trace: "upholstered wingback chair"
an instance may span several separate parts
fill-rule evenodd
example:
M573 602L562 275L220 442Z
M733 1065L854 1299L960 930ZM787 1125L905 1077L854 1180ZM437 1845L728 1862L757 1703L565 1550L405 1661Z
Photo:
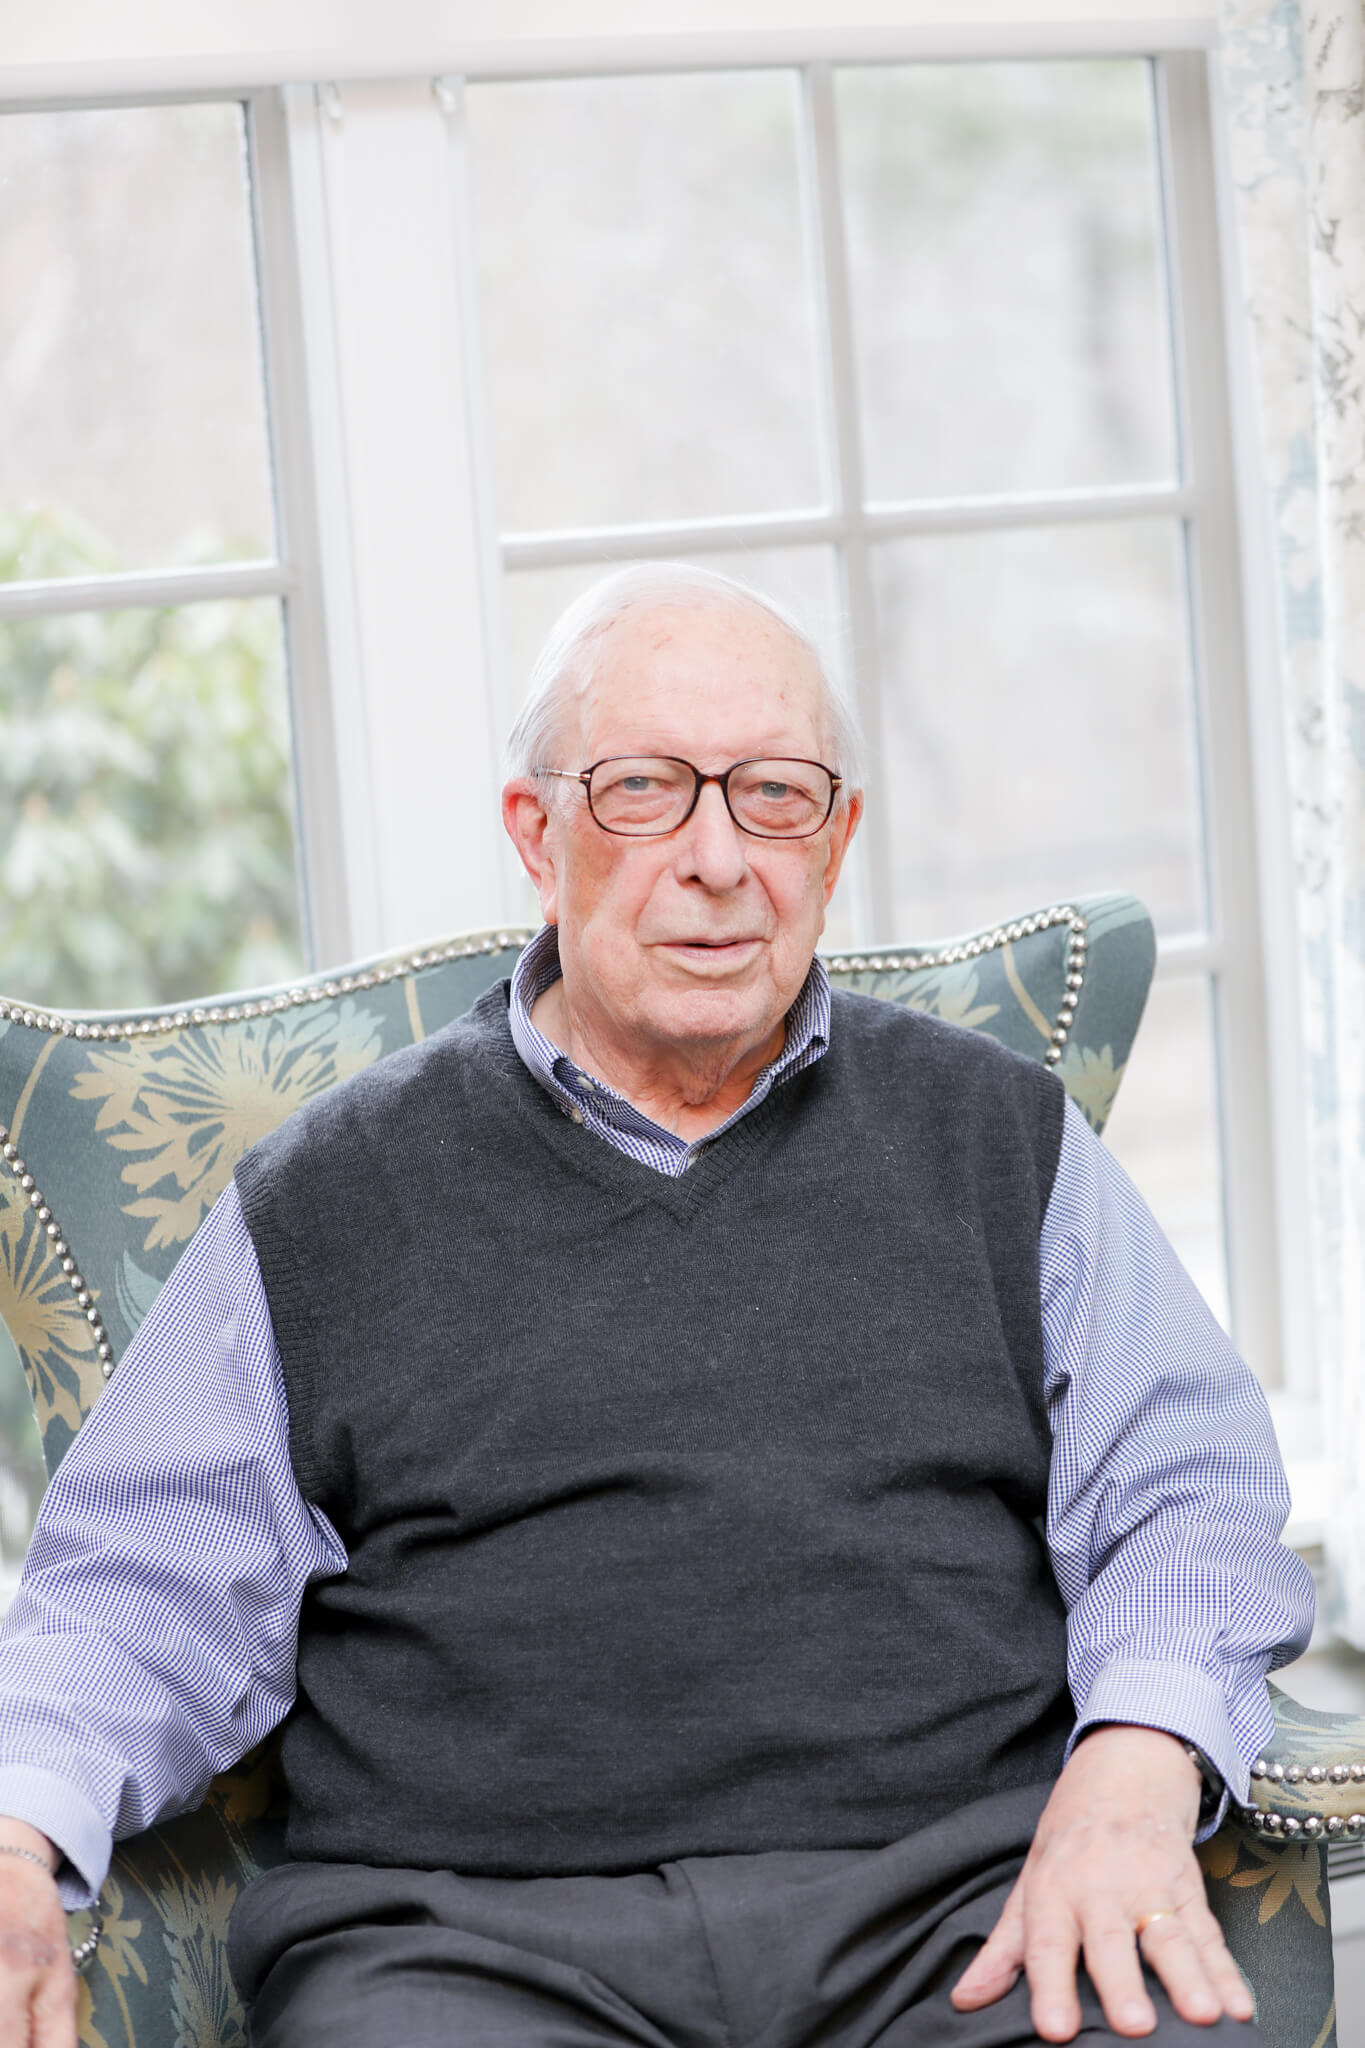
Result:
M16 1351L31 1389L49 1471L60 1461L176 1261L249 1146L317 1092L449 1022L511 967L528 933L497 932L453 940L277 989L134 1014L68 1017L0 999L0 1344ZM80 2039L87 2048L240 2048L246 2028L224 1959L227 1919L241 1885L283 1856L283 1805L272 1742L214 1784L202 1809L119 1843L100 1903L102 1934L81 1983ZM899 947L829 960L834 982L978 1028L1052 1066L1097 1131L1107 1119L1144 1006L1155 956L1151 924L1135 899L1113 894L1045 908L958 942ZM1212 1902L1257 1996L1267 2048L1330 2048L1335 2037L1325 1844L1365 1830L1365 1725L1309 1712L1277 1695L1278 1735L1253 1784L1255 1806L1237 1812L1202 1852ZM73 1915L72 1943L89 1947L90 1919Z

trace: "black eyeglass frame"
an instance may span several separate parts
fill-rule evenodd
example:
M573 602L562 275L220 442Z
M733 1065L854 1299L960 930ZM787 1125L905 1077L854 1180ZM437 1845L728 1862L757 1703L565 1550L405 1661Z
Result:
M637 838L665 837L682 828L694 813L704 786L712 782L719 786L729 815L736 828L749 836L778 841L796 841L815 836L824 828L832 814L843 779L823 762L805 757L770 756L752 757L733 763L724 772L707 774L682 757L631 755L604 757L581 771L566 771L549 768L537 769L535 773L579 782L583 786L590 814L598 828L614 836ZM624 760L659 760L688 769L695 780L692 799L682 817L661 832L630 831L604 824L593 807L591 781L597 769ZM736 815L730 801L729 779L737 770L766 761L789 761L794 765L819 767L829 778L831 786L829 800L825 813L816 825L800 833L765 833L745 825Z

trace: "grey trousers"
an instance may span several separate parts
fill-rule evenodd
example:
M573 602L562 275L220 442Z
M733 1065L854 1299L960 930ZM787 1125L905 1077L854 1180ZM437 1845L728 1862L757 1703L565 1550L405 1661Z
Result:
M233 1916L229 1943L233 1973L250 2007L252 2048L692 2048L969 2048L1035 2043L1023 1982L997 2004L971 2016L953 2011L948 1993L990 1931L1018 1872L1048 1787L988 1799L884 1849L695 1858L623 1876L502 1879L340 1864L293 1863L267 1873L247 1888ZM1149 1973L1163 2048L1257 2048L1256 2028L1227 2021L1206 2029L1179 2020ZM1081 1979L1084 2045L1113 2041L1088 1980Z

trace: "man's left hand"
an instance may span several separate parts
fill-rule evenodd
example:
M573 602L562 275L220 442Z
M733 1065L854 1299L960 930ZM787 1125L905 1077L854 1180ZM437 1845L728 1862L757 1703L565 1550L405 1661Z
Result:
M997 2001L1027 1972L1034 2029L1045 2041L1070 2042L1082 2023L1075 1976L1082 1956L1110 2027L1121 2036L1141 2036L1155 2029L1157 2015L1143 1982L1141 1958L1156 1972L1180 2017L1197 2024L1212 2024L1224 2014L1244 2020L1254 2016L1251 1996L1206 1902L1203 1878L1192 1847L1200 1799L1200 1775L1181 1742L1160 1731L1128 1726L1099 1727L1076 1746L1041 1817L1028 1858L991 1936L953 1990L952 2003L961 2011L973 2011Z

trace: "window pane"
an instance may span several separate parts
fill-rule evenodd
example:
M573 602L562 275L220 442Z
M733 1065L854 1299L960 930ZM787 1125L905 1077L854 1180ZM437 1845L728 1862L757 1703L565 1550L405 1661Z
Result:
M273 549L273 524L241 108L236 103L14 115L0 117L0 517L28 514L30 546L8 557L5 576L52 574L45 543L48 520L85 529L92 566L103 569L266 555Z
M0 626L0 896L0 991L54 1007L129 1007L290 977L301 964L281 615L277 603L261 600L62 617Z
M1229 1328L1229 1303L1222 1204L1212 1008L1206 977L1158 980L1154 986L1104 1138L1139 1188L1216 1317Z
M820 494L813 389L813 349L797 187L795 90L790 74L739 73L477 85L468 94L477 208L477 233L500 524L511 530L760 511L816 501Z
M937 65L848 70L837 74L837 90L868 492L880 499L1110 484L1170 476L1174 467L1169 368L1159 267L1159 218L1145 62L1122 61Z
M1141 895L1162 931L1198 929L1204 918L1202 838L1178 528L1166 521L1133 522L975 534L891 543L873 551L884 688L883 717L896 933L959 932L1014 911L1080 893L1118 887Z

